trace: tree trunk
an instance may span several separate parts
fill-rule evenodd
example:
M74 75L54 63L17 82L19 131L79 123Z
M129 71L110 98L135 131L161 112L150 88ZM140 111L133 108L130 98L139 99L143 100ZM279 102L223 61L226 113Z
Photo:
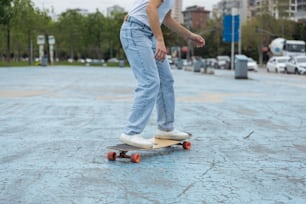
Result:
M263 58L262 45L260 45L257 47L259 59L259 64L262 65L263 65Z
M28 34L28 59L29 65L32 65L33 56L32 43L31 35L31 31L29 29Z
M10 27L8 24L7 29L7 47L6 56L7 54L6 58L7 62L10 62Z

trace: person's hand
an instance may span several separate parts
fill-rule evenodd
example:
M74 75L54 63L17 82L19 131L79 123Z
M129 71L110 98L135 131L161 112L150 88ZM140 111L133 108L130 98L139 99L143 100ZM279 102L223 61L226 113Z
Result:
M187 38L187 40L190 40L195 46L195 47L199 48L205 46L205 39L199 35L194 33L191 33Z
M157 39L156 44L155 59L159 61L164 61L166 57L167 51L165 44L163 40L158 40Z

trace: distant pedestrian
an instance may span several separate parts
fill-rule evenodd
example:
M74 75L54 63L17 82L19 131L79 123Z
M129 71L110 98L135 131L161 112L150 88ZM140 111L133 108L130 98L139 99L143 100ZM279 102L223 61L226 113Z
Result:
M187 41L193 42L197 48L205 45L205 41L201 36L191 32L177 22L172 18L171 13L175 0L135 0L130 9L121 28L120 37L122 45L132 69L137 82L137 86L135 90L135 99L128 119L128 123L124 131L120 136L120 140L124 143L135 146L145 148L151 148L153 144L152 140L146 139L141 135L149 119L155 104L157 109L157 122L158 126L156 136L157 138L164 139L183 140L189 137L188 133L180 131L174 128L175 97L173 86L174 81L171 72L169 63L166 57L167 52L161 28L161 23Z

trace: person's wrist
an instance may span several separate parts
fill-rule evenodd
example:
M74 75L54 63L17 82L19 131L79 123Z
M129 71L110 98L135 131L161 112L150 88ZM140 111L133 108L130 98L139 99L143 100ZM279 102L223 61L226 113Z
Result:
M190 39L191 39L191 37L192 33L188 33L184 38L186 41Z
M157 38L156 40L159 42L164 42L164 39L162 38Z

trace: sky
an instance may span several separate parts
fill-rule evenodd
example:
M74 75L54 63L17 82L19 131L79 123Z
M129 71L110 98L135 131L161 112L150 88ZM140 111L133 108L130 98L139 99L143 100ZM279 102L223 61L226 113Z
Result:
M71 9L78 8L87 9L91 12L95 12L97 8L103 13L106 13L106 9L114 5L118 5L122 7L126 10L130 7L134 0L32 0L35 6L41 9L51 9L53 8L55 13L58 14L67 10L68 9L73 8ZM189 6L197 5L200 6L204 6L207 10L211 10L214 4L216 4L217 0L183 0L183 9L184 9Z

